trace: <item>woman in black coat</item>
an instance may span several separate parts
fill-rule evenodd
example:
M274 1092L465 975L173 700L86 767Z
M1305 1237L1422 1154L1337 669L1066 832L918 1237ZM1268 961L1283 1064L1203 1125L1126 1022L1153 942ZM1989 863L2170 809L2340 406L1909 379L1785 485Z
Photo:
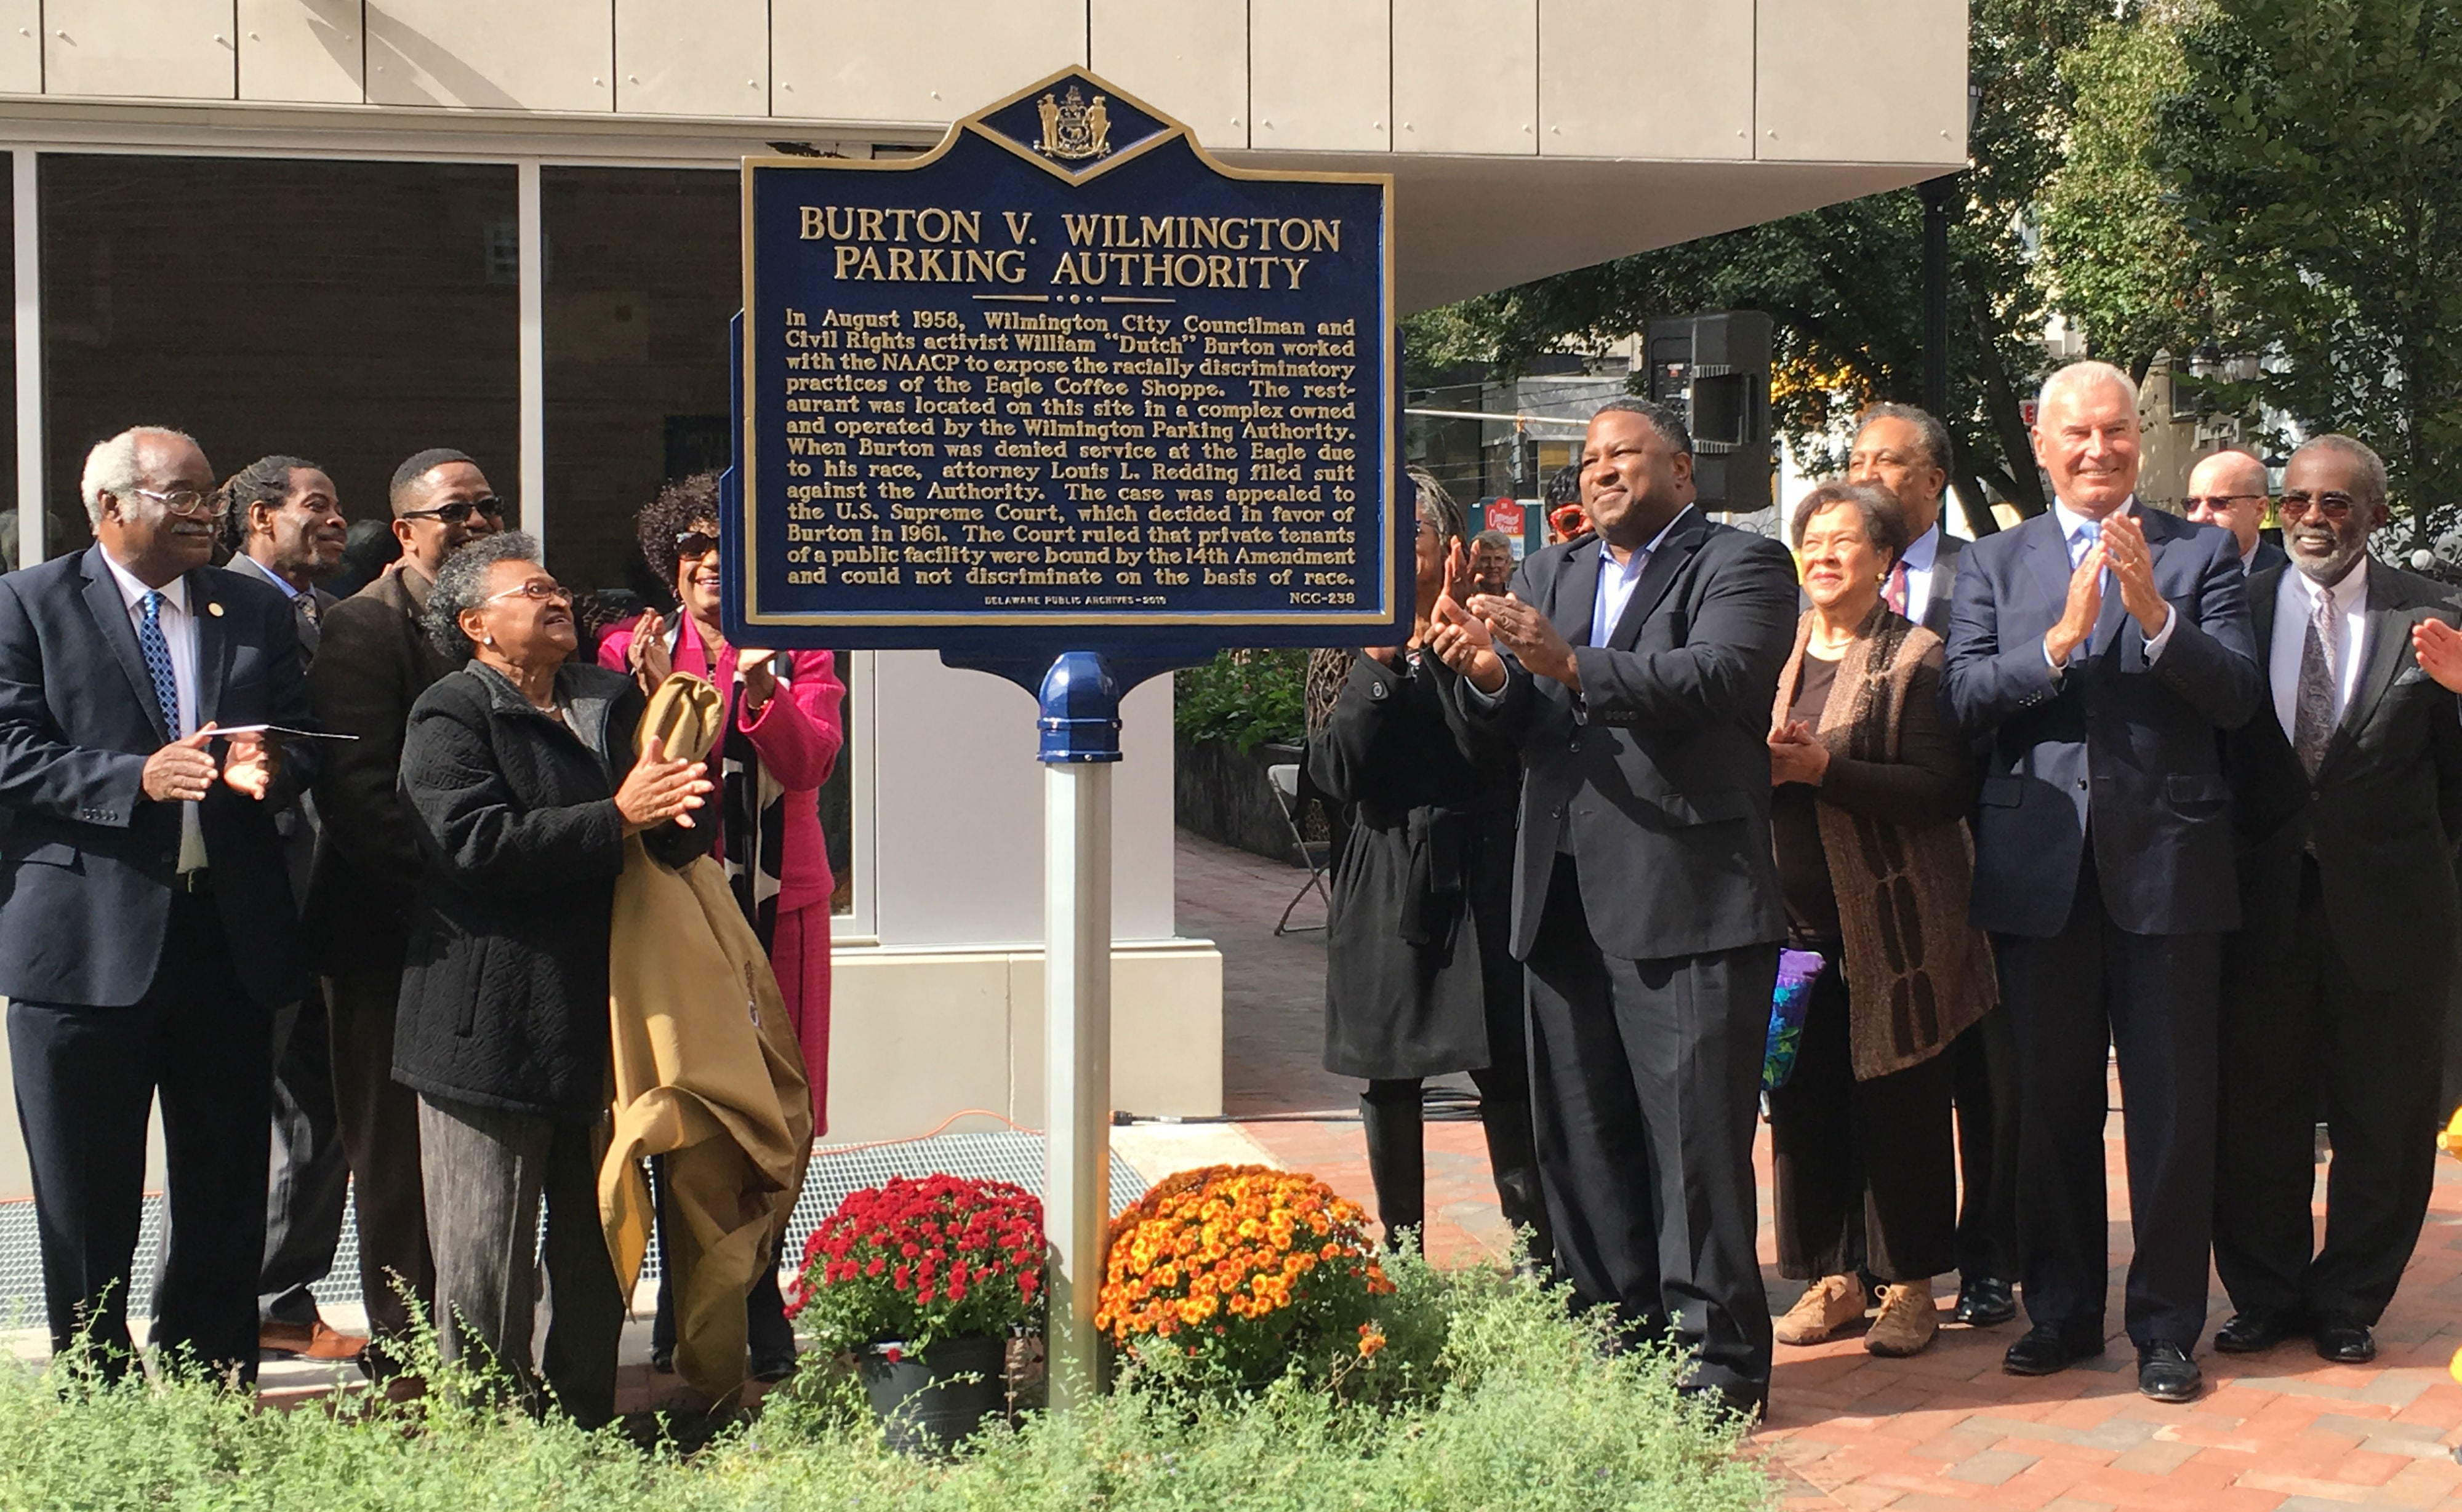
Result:
M1308 744L1308 776L1343 809L1350 823L1335 866L1328 931L1327 1069L1368 1080L1361 1112L1378 1208L1390 1242L1425 1220L1421 1080L1466 1070L1475 1080L1501 1210L1511 1225L1531 1230L1530 1258L1543 1266L1552 1260L1552 1242L1534 1158L1521 969L1508 948L1520 761L1513 751L1463 724L1449 690L1457 674L1418 649L1452 572L1466 580L1463 511L1432 478L1414 471L1417 491L1416 624L1406 646L1366 650L1352 662L1327 725Z
M594 1131L609 1106L609 933L625 836L640 832L659 857L677 863L699 852L706 832L689 818L711 787L693 764L664 761L654 741L636 760L632 747L644 699L630 678L571 659L576 645L571 594L544 572L531 537L502 533L466 546L441 569L425 612L430 637L464 668L434 684L412 706L401 757L400 792L416 815L424 864L405 963L396 1033L395 1078L419 1092L423 1182L436 1271L439 1339L445 1357L494 1366L528 1399L538 1400L529 1353L540 1201L547 1207L546 1268L552 1305L544 1372L562 1408L588 1425L612 1417L617 1344L624 1307L599 1222Z

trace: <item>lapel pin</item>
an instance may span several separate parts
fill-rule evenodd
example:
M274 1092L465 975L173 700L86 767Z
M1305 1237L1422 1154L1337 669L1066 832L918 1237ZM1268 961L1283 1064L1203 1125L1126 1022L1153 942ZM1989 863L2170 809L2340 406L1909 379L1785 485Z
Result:
M216 617L224 616L225 611L224 607L219 601L209 601L207 605L207 613Z

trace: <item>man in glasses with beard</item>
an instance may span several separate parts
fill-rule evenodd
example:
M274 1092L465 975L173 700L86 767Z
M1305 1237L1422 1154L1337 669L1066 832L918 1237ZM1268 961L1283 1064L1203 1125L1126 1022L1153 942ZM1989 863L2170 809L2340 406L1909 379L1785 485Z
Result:
M2303 1333L2325 1361L2365 1365L2376 1355L2372 1328L2389 1302L2419 1236L2433 1181L2443 1024L2461 907L2451 863L2462 822L2462 729L2455 700L2424 670L2413 647L2451 639L2454 611L2442 585L2368 557L2368 536L2387 520L2386 465L2368 446L2330 434L2305 444L2287 464L2279 508L2289 564L2255 572L2249 592L2259 664L2268 671L2268 701L2230 740L2243 920L2224 953L2214 1262L2236 1311L2214 1341L2222 1353L2255 1353ZM2322 1094L2332 1144L2323 1245L2312 1242L2313 1122Z
M310 669L310 697L324 728L359 739L335 745L314 793L326 827L305 922L312 967L329 978L336 1101L344 1148L355 1179L361 1279L372 1342L362 1363L375 1374L399 1367L399 1355L387 1350L406 1336L410 1320L401 1293L431 1307L435 1283L421 1186L416 1096L392 1080L394 1021L410 910L421 863L410 816L396 794L397 774L409 709L429 685L453 670L425 636L420 620L439 568L462 545L501 529L503 507L474 459L455 449L419 451L398 467L389 488L393 529L403 549L400 564L325 616L317 657Z

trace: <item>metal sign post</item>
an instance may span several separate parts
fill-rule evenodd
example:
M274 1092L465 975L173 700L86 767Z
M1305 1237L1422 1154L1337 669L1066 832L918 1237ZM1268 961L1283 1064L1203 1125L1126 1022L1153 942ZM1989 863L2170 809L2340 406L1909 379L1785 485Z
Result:
M1390 176L1240 170L1214 161L1180 123L1073 67L961 119L932 152L902 160L747 159L744 167L745 307L736 342L737 453L723 486L723 622L730 643L788 648L925 647L1038 693L1047 809L1046 1101L1050 1401L1063 1408L1101 1387L1097 1312L1110 1215L1112 782L1123 694L1145 679L1238 647L1392 644L1409 626L1415 516L1393 503L1400 458Z
M1119 756L1118 689L1100 655L1072 651L1055 661L1042 686L1039 760L1046 765L1046 1226L1051 1246L1047 1358L1050 1406L1062 1410L1100 1387L1100 1339L1093 1321L1105 1271L1111 1106L1111 981L1112 774Z

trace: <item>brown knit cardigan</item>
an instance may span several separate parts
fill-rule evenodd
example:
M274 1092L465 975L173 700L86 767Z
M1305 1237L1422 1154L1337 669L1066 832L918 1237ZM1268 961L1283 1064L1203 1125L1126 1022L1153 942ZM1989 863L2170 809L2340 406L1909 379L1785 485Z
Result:
M1998 1001L1989 940L1968 923L1973 851L1963 814L1973 794L1960 745L1938 702L1942 641L1933 633L1878 605L1846 649L1816 734L1831 754L1815 808L1844 935L1853 1068L1857 1080L1868 1080L1920 1064L1946 1047ZM1806 612L1777 689L1772 728L1787 724L1815 616Z

